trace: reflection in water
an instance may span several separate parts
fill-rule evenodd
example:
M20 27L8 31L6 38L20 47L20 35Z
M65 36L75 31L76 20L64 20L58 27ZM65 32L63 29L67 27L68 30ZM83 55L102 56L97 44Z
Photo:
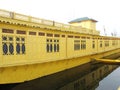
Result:
M40 78L38 78L34 80L32 80L28 82L26 82L19 84L12 88L12 90L95 90L99 85L99 81L101 80L110 73L118 67L119 66L112 65L114 66L110 65L104 65L100 63L92 62L91 63L87 63L83 65L80 65L80 66L69 69L67 69L63 71L58 73L52 74L51 75ZM112 90L110 89L101 89L104 90ZM7 89L2 89L5 90Z
M63 87L59 88L59 90L96 90L94 89L99 90L114 90L109 88L110 89L99 89L101 88L97 89L95 88L99 86L99 81L101 80L109 74L115 69L119 66L113 65L98 65L100 66L96 65L92 65L92 68L90 68L90 72L88 72L82 76L78 79L69 83L69 84L64 85Z
M120 86L119 86L117 90L120 90Z
M99 86L95 89L98 90L120 90L120 67L118 68L114 71L101 81L100 80Z

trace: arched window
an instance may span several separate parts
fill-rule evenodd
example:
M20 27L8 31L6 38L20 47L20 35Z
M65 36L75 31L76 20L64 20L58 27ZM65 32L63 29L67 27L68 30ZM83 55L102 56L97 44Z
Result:
M47 44L46 49L47 47L47 52L49 52L49 44Z
M17 54L20 54L20 44L17 44L16 46L16 50Z
M17 55L20 54L25 54L26 52L25 39L25 37L16 37L16 51Z
M4 35L2 38L3 41L6 41L7 39L6 35L5 37Z
M7 54L8 52L8 47L6 43L3 43L3 54Z
M54 44L54 52L58 51L57 50L56 44Z
M25 44L22 44L22 54L26 53L25 52Z
M50 44L50 52L52 52L52 44Z
M19 39L17 36L16 41L20 41L20 37Z
M57 52L59 52L59 44L57 44Z
M11 42L9 45L9 50L10 54L13 54L14 50L13 44Z
M3 55L13 55L14 53L14 49L13 42L14 38L11 36L2 36L2 44L3 48L2 46L3 50Z

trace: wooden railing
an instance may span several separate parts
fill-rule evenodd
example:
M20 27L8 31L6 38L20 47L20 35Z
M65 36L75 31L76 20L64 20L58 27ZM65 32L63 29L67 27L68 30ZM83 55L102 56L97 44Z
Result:
M4 10L1 10L0 8L0 17L2 17L14 19L24 21L35 23L45 25L52 26L64 29L66 31L74 32L78 33L91 34L95 35L99 35L100 32L95 30L90 30L86 28L81 27L79 26L80 27L75 26L67 25L69 24L64 24L49 20L42 19L29 16L21 14L19 14L17 13Z

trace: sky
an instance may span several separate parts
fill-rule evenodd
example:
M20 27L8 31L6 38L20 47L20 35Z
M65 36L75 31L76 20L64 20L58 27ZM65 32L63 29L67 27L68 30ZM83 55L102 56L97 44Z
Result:
M118 0L0 0L0 9L2 9L10 11L19 13L36 17L45 19L52 20L63 23L68 23L68 22L77 18L86 17L92 18L98 21L97 24L97 31L98 29L101 33L101 35L104 35L104 28L108 36L112 35L110 34L112 33L116 33L120 38L120 24L119 26L120 18L120 10L119 12L120 6L120 1Z

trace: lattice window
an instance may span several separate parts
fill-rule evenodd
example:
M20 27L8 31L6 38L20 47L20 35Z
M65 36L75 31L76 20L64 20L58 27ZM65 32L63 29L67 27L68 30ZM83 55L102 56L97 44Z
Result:
M11 36L7 36L3 35L2 38L2 43L3 55L13 55L14 53L14 43L13 45L14 40L13 42L13 37Z
M59 52L59 40L55 39L47 39L46 42L46 51L49 52Z
M26 50L25 43L25 37L16 37L16 52L17 56L19 54L25 54Z
M8 53L8 47L6 43L3 43L3 48L2 46L3 50L3 55L7 55Z

